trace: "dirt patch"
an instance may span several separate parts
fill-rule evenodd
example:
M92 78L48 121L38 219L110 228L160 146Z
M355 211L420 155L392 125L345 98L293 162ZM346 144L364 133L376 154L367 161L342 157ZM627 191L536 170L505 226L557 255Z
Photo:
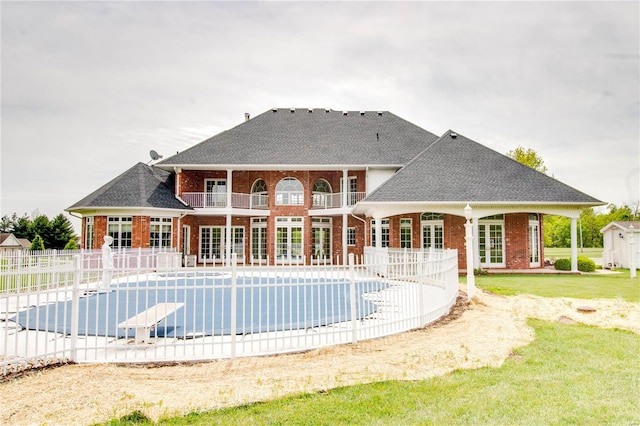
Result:
M526 317L535 317L552 321L564 316L574 321L607 327L625 328L640 334L640 304L614 300L588 300L589 305L596 307L598 312L587 315L576 312L576 306L585 304L585 300L540 298L533 296L506 297L480 293L479 299L468 305L461 298L448 316L426 327L398 335L359 343L326 348L297 354L171 365L156 364L143 367L79 364L35 372L19 379L0 384L2 399L0 424L88 424L121 417L137 410L155 420L160 417L272 399L302 392L317 392L341 386L385 380L419 380L448 373L456 369L499 366L509 357L515 358L513 349L528 344L533 338L533 332L526 324Z

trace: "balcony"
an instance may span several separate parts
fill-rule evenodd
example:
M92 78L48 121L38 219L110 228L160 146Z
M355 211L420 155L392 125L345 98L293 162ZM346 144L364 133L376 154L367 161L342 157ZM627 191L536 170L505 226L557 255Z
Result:
M223 209L228 207L242 209L257 209L264 210L268 209L268 202L267 194L261 193L248 194L236 193L231 193L231 206L227 206L227 193L190 192L182 193L182 199L190 206L194 208L218 208Z
M366 194L365 192L351 192L347 193L347 205L343 207L343 193L331 193L313 192L312 209L331 209L345 207L352 207L360 201L365 198Z

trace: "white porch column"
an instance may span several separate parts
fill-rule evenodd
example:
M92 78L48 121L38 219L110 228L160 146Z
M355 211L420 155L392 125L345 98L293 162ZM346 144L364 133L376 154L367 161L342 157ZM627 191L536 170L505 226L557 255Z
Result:
M347 266L348 258L347 235L348 233L348 217L346 213L341 217L343 218L342 235L342 264ZM348 170L343 168L342 175L343 173L342 196L342 209L346 208L348 204Z
M578 272L577 247L577 218L571 218L571 222L570 226L571 232L571 272Z
M480 247L479 238L473 238L474 261L474 268L480 268L481 266L480 251ZM472 235L479 236L479 222L477 219L472 221Z
M467 284L467 292L469 301L475 296L476 292L474 269L473 263L474 259L473 226L471 222L472 216L472 209L468 203L464 209L464 216L466 220L465 224L466 260Z
M636 264L637 266L635 243L635 237L634 232L635 230L633 225L630 225L629 230L628 236L628 240L630 260L630 278L636 278Z
M381 225L382 219L378 218L375 218L375 237L376 243L375 247L378 248L382 248L382 227Z
M226 208L231 208L232 206L232 173L233 171L229 169L227 172L226 185L227 189L226 196Z
M231 266L231 261L232 239L232 227L231 229L232 215L227 213L226 217L225 240L225 261L227 266Z
M342 233L342 258L343 256L342 265L346 265L348 261L348 248L347 244L348 244L347 238L348 234L348 218L347 214L343 214L342 217L343 222Z
M225 260L227 266L231 266L232 240L232 230L231 226L232 220L232 215L227 213L226 218L225 241ZM228 168L227 173L226 209L232 209L232 170Z

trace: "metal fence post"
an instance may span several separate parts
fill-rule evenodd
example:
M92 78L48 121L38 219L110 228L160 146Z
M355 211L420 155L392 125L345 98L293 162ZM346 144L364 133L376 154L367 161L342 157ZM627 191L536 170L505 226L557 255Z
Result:
M231 359L234 359L236 356L236 343L237 321L237 254L233 253L231 257L231 326Z
M70 353L70 357L73 362L77 362L77 345L78 337L79 315L79 288L81 272L81 259L79 255L74 255L74 267L73 278L72 293L71 316L71 328L70 339L71 343Z
M351 311L352 333L352 342L353 344L357 343L357 321L356 302L355 279L354 258L354 254L350 253L348 256L349 267L350 291L350 307Z

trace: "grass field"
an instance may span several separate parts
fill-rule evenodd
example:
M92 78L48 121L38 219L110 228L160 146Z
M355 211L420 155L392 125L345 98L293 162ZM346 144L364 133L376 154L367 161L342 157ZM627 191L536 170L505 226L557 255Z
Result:
M460 370L446 376L415 382L394 381L346 387L322 393L304 394L274 401L160 420L161 425L372 425L486 425L529 425L568 424L572 425L635 424L640 420L637 392L639 336L631 332L616 330L607 330L581 325L567 325L530 319L529 324L535 329L536 337L533 343L516 351L500 368L483 368L475 370ZM152 424L139 412L107 424L111 425Z
M571 258L571 248L550 248L544 247L544 255L547 259L551 258L555 259L562 258ZM583 256L588 258L597 259L602 258L603 248L577 248L578 256Z
M492 292L505 295L532 294L545 297L566 297L586 299L601 298L619 298L629 302L640 302L640 280L630 278L629 270L621 270L616 273L601 273L580 275L564 274L542 274L538 275L510 274L483 275L476 277L476 286Z
M398 424L443 425L545 425L549 424L584 425L616 424L635 425L640 424L640 402L638 398L640 336L631 332L615 329L603 329L577 324L569 325L530 319L528 324L535 329L535 340L529 345L515 351L500 368L483 368L475 370L460 370L446 376L415 382L392 381L346 387L320 393L298 395L268 402L162 419L158 424L169 425L394 425ZM619 298L634 302L640 301L640 290L637 279L632 280L627 272L614 275L495 275L477 277L477 286L503 294L530 293L548 297ZM113 425L152 424L142 413L135 412L128 416L105 424Z

